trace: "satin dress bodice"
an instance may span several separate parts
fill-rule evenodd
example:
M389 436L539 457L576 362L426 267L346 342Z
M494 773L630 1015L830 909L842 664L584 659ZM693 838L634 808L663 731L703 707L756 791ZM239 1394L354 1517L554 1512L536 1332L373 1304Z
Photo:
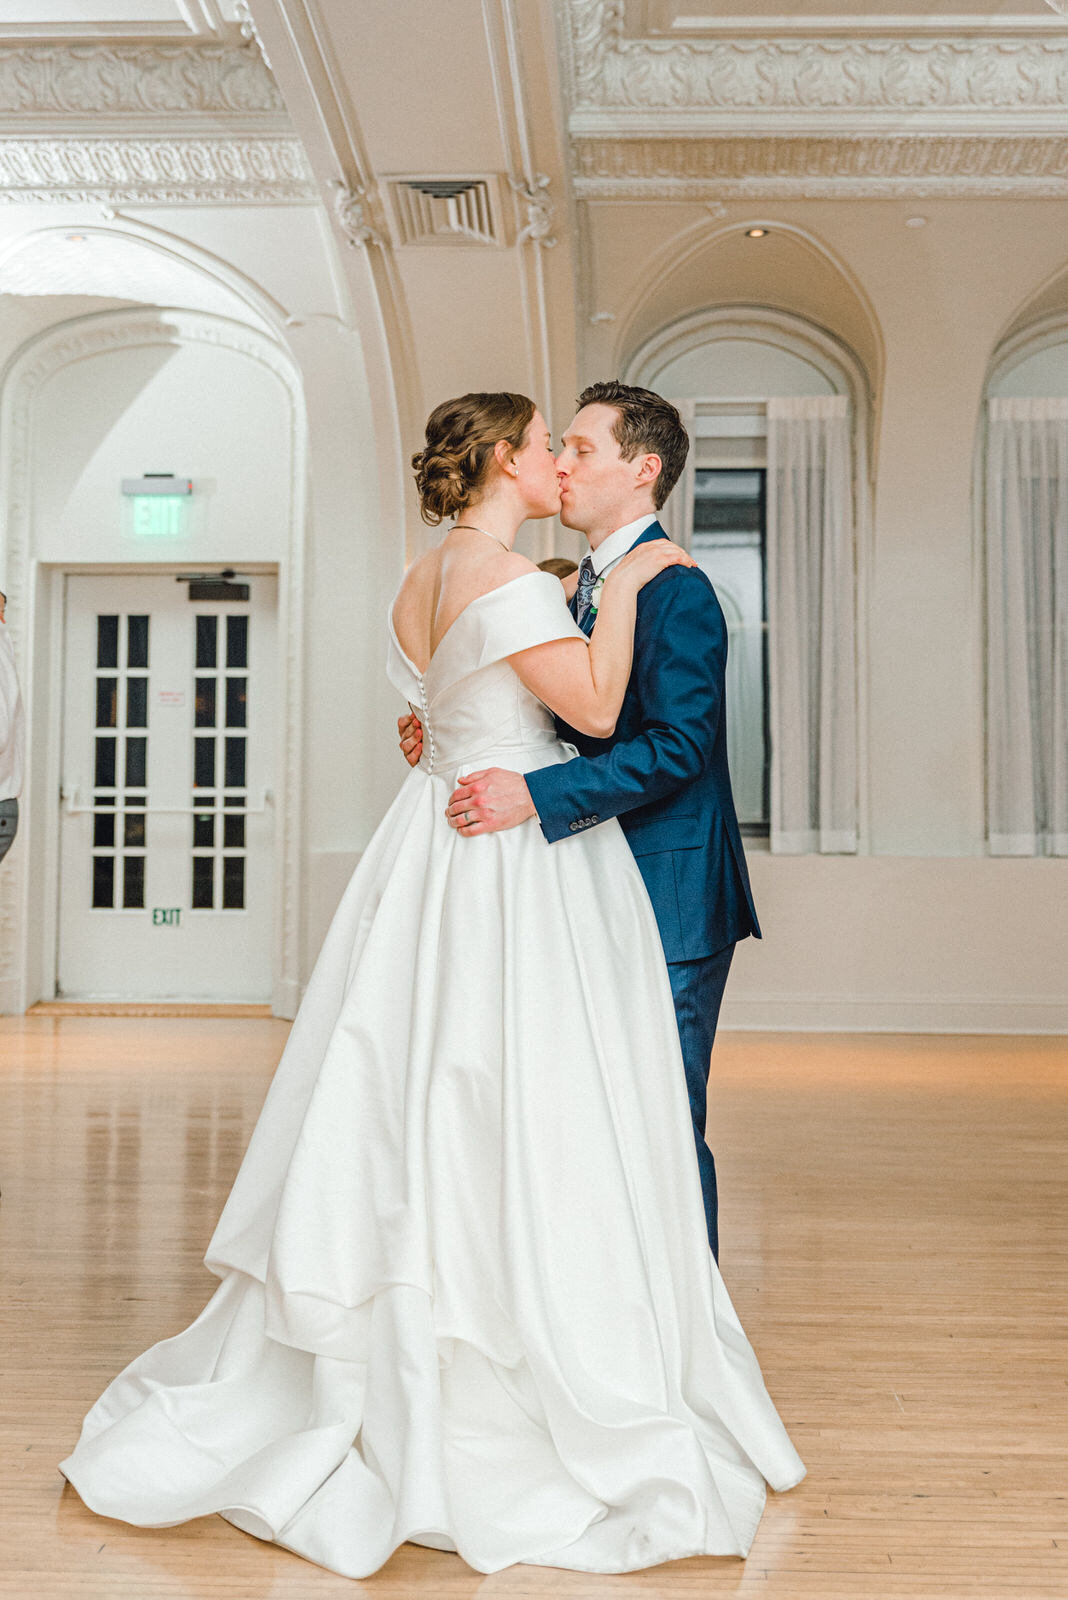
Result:
M526 574L471 601L446 631L422 673L402 647L391 618L388 675L420 718L424 731L422 769L447 780L465 768L498 765L524 771L543 764L559 748L552 712L523 684L507 658L517 652L553 638L574 638L588 643L568 611L561 584L552 574L537 572Z

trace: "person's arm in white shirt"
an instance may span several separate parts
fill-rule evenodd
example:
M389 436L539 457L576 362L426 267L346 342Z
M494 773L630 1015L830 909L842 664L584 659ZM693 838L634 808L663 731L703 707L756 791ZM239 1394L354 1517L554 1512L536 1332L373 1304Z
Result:
M0 750L6 749L14 735L15 712L19 697L19 689L11 643L6 631L6 624L0 622Z

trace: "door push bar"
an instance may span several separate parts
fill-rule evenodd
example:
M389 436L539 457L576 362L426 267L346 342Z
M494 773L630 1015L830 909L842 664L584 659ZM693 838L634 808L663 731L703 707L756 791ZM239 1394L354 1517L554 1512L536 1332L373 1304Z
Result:
M156 805L131 807L114 807L139 815L155 814L186 815L215 814L214 804L203 805L177 806ZM101 807L78 804L80 785L76 784L69 788L61 788L60 800L66 815L89 814L99 814ZM265 787L260 793L259 801L256 805L245 804L239 809L244 815L263 814L274 800L273 792ZM224 807L222 813L238 814L239 807Z

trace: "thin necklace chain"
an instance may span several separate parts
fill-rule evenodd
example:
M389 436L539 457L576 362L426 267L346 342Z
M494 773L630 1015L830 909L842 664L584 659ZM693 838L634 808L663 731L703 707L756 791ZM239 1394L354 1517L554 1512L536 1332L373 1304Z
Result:
M506 551L510 551L511 547L494 535L486 530L481 529L469 524L455 524L450 530L450 532L460 529L479 532L492 539L500 545Z

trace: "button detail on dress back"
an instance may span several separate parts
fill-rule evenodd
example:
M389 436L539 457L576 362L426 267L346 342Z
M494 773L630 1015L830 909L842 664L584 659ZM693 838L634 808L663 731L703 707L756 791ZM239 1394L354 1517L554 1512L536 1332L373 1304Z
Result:
M432 774L435 764L435 745L433 729L429 719L428 702L425 680L420 673L419 678L420 710L420 720L422 724L424 733L424 746L428 759L428 769Z

